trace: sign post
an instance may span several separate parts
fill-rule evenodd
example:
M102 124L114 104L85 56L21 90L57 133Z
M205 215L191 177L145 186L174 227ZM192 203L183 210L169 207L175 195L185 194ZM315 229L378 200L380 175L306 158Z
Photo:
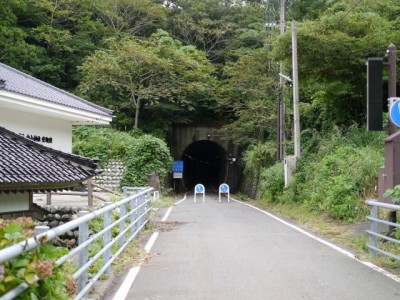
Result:
M199 194L203 194L203 203L205 203L205 190L204 185L200 184L198 184L195 186L194 193L194 203L196 203L196 195Z
M219 186L219 202L221 202L221 194L227 194L228 198L228 202L230 202L230 190L229 186L225 183L224 183Z
M174 188L174 192L176 190L175 185L175 179L181 179L183 178L184 162L182 161L174 161L172 168Z

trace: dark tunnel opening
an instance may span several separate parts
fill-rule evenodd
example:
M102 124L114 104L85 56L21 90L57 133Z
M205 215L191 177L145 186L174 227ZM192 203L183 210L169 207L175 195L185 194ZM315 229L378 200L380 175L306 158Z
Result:
M207 190L216 191L218 190L218 186L226 180L226 175L227 153L221 146L214 142L206 140L198 141L193 143L186 148L182 155L182 159L184 163L185 168L183 176L184 185L186 189L193 189L195 185L200 183L204 185Z

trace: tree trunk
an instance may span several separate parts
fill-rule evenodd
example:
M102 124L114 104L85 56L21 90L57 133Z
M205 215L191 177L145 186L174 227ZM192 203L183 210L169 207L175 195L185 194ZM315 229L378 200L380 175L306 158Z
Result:
M140 110L140 99L139 97L136 101L135 116L134 125L134 129L137 129L138 127L139 112Z

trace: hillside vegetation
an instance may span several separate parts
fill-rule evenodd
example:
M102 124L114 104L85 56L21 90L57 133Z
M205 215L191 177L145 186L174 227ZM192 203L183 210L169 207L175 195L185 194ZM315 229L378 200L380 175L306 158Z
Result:
M266 18L279 20L279 1L187 0L172 1L154 0L39 0L11 0L3 2L0 8L0 61L114 111L113 129L74 129L74 150L77 154L105 159L112 157L124 159L134 169L150 158L133 154L149 145L162 151L162 155L156 151L147 153L163 163L152 166L162 174L169 163L163 143L150 137L136 136L138 131L164 138L170 125L212 121L220 121L227 125L222 130L241 146L248 188L253 196L272 203L298 203L312 211L324 212L337 219L350 221L358 219L365 213L364 198L376 197L377 169L383 162L383 133L365 133L366 91L366 60L370 57L384 57L390 42L400 47L400 2L396 0L317 0L287 0L287 31L279 36L279 28L265 28ZM283 74L291 75L291 24L296 19L298 26L298 39L301 135L303 153L292 186L283 189L283 162L276 163L276 136L279 63L283 65ZM292 88L285 82L285 154L292 155ZM130 177L126 181L139 184L142 179ZM142 170L145 177L150 170Z

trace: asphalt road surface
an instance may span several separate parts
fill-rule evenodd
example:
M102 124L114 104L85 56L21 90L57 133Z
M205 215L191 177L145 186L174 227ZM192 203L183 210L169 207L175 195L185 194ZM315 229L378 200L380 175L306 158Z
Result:
M319 299L363 299L395 299L400 300L400 283L376 271L332 248L292 228L253 208L234 201L218 203L218 196L206 195L206 203L193 203L193 197L189 197L183 202L173 208L165 224L166 231L161 231L151 251L151 260L142 267L135 280L126 299L222 299Z

